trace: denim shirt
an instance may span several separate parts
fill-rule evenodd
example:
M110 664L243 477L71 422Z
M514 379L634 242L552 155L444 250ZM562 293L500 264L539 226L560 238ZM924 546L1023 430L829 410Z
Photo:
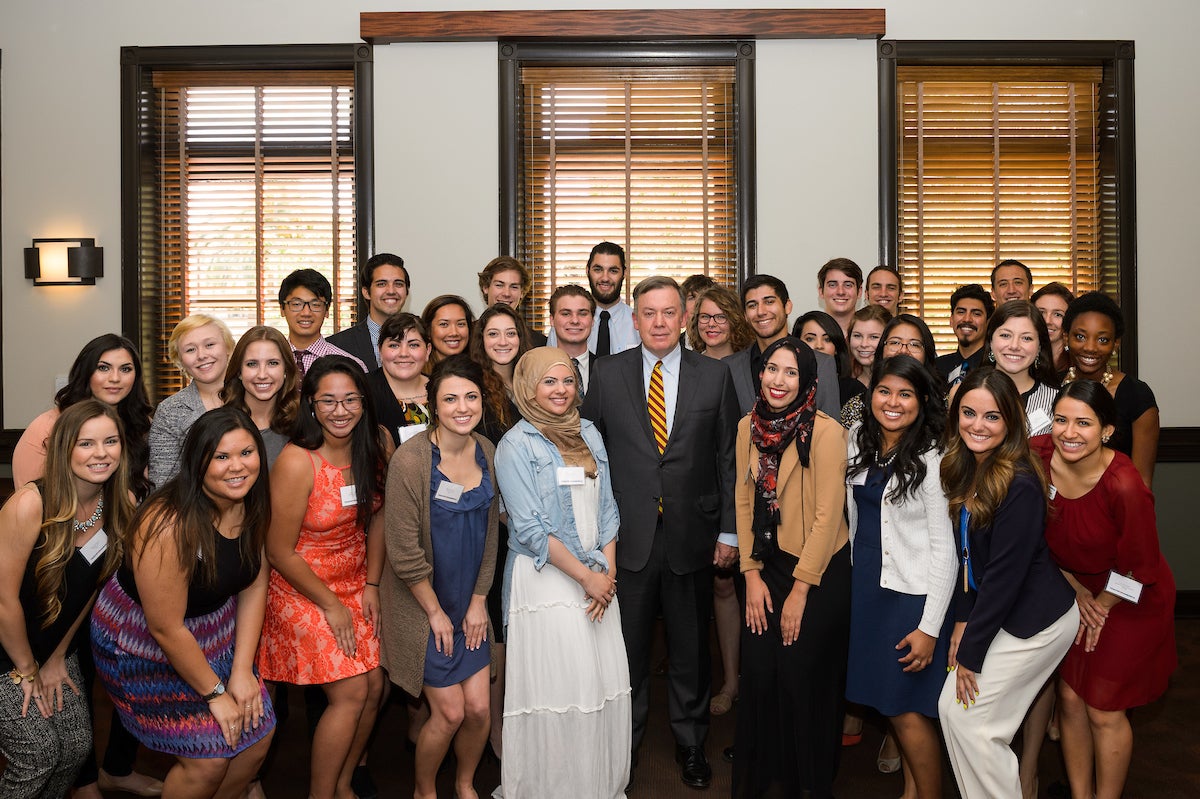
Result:
M608 460L601 436L591 421L581 419L581 433L598 466L599 496L598 542L595 549L584 552L576 529L571 487L558 485L557 468L566 465L556 446L526 420L520 420L502 439L497 447L495 461L496 475L508 516L509 550L504 572L503 595L503 624L507 623L513 565L516 557L522 555L532 558L536 569L540 571L549 559L549 536L557 539L589 569L610 571L610 566L601 549L616 538L620 523L618 510L613 494Z

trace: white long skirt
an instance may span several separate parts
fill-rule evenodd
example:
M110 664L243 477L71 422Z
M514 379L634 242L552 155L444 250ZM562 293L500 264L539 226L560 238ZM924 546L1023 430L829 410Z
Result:
M600 622L590 622L586 613L588 602L580 585L549 563L537 572L532 559L521 555L514 561L507 632L502 774L503 795L517 799L620 799L629 778L631 735L631 697L629 673L618 604L614 598ZM587 485L571 488L576 520L584 548L592 548L597 540L598 481L586 480Z

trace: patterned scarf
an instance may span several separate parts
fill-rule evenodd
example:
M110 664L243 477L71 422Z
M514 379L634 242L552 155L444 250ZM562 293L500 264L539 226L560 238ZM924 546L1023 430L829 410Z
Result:
M778 472L783 453L794 441L802 468L807 467L816 410L815 399L817 384L816 359L810 348L799 339L789 336L775 342L763 353L762 361L765 365L777 350L787 349L795 355L799 371L799 390L796 399L786 408L777 411L770 408L763 396L763 388L750 414L751 439L759 453L759 469L756 481L752 525L754 540L752 557L759 561L778 549L777 534L780 517L778 497Z

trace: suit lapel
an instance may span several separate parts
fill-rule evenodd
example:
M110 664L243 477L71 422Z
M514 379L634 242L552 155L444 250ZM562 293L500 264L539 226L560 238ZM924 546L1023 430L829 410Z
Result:
M642 350L640 346L634 349L638 357L628 358L624 373L626 385L635 417L639 420L644 433L653 448L657 451L657 446L650 423L647 401L647 387L643 385L643 371Z
M684 418L685 413L689 410L695 396L695 390L684 391L683 386L695 386L693 382L696 378L696 369L687 356L694 354L682 348L679 366L679 373L676 388L676 403L671 426L671 434L668 439L667 450L671 448L677 437L675 433L678 429L677 425L680 419Z

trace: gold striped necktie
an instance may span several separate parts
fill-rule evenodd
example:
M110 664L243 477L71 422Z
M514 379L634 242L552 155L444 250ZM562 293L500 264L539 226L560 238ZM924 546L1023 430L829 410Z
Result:
M647 403L647 407L657 446L660 455L664 452L668 439L665 411L665 398L663 386L662 361L658 360L651 373Z

